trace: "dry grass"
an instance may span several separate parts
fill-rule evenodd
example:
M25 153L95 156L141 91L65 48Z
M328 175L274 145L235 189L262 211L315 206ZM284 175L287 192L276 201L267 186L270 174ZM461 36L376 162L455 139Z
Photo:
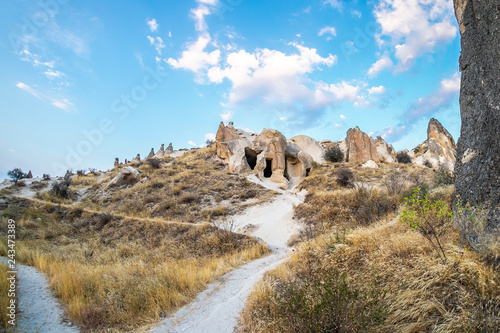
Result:
M8 296L10 287L10 282L6 279L12 276L6 272L10 270L7 264L0 263L0 309L2 309L0 316L0 328L9 332L13 331L13 327L7 322L11 320L7 315L7 308L10 304L10 297Z
M91 188L94 194L83 200L80 206L103 211L107 210L130 216L145 218L160 218L174 221L197 222L221 215L232 215L251 205L256 204L273 196L273 192L250 182L243 175L230 174L225 171L225 165L215 159L215 147L209 147L190 151L173 161L169 158L161 159L162 163L159 169L153 168L145 163L136 163L135 167L141 172L140 179L136 184L106 189L106 185L118 172L122 165L106 175L105 179Z
M33 266L47 275L53 290L66 306L67 315L87 331L103 332L108 328L120 331L128 331L159 320L161 314L169 314L188 302L211 281L245 262L258 258L267 253L267 248L252 238L219 230L208 224L194 225L119 217L111 214L89 212L81 209L42 203L32 200L10 199L9 206L0 212L2 241L0 245L0 255L6 255L5 239L7 218L15 218L17 223L17 260L21 263Z
M308 304L306 299L298 303L296 299L288 297L286 291L291 288L301 295L301 289L338 280L335 271L346 274L347 286L345 290L352 292L356 291L365 296L358 299L345 298L344 306L340 310L330 307L328 314L336 320L333 324L345 324L334 329L340 332L366 331L381 332L495 332L500 326L500 268L497 257L489 255L489 260L468 249L462 254L458 247L459 234L451 225L441 227L440 234L450 263L443 265L433 248L419 233L410 230L395 219L390 222L384 221L352 230L344 237L334 232L325 234L303 243L288 262L270 273L260 282L250 297L242 316L243 332L318 332L330 328L333 322L327 322L323 312L314 312L299 330L297 319L300 315L289 304ZM316 296L314 309L331 302L328 291ZM337 291L332 295L345 295L350 293ZM348 315L357 308L356 315Z

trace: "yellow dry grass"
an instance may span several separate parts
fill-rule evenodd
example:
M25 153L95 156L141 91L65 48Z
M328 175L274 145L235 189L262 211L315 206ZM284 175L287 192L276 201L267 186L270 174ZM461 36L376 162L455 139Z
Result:
M11 277L11 274L8 274L9 269L8 264L0 263L0 307L1 311L0 316L0 328L9 332L14 332L14 327L8 323L10 319L7 314L8 310L7 308L10 304L11 297L9 297L10 282L6 279Z
M267 254L267 247L251 238L217 229L209 224L193 225L147 220L128 219L111 214L95 213L75 208L47 204L32 200L11 199L8 209L1 211L0 234L5 235L7 218L15 218L18 226L17 239L17 260L21 263L33 266L47 275L52 289L65 305L68 316L86 331L101 332L111 328L115 331L128 331L159 320L161 314L169 314L188 302L211 281L242 264ZM6 255L6 245L3 236L0 245L0 255Z

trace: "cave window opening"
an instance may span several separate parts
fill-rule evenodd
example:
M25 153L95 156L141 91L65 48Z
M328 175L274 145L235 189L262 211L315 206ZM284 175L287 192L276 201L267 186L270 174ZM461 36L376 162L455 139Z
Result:
M245 149L245 157L249 166L252 169L250 170L254 170L255 167L257 162L257 154L251 150Z
M266 168L264 170L264 177L266 178L270 178L272 175L272 159L266 159Z
M287 159L285 159L285 166L284 177L289 181L290 181L290 177L288 173L288 163L289 163Z
M310 173L311 168L307 168L306 171L306 177L308 177Z

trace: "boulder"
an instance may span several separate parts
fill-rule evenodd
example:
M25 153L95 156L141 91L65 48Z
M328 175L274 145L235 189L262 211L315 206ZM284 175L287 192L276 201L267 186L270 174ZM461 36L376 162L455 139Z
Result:
M165 153L164 144L161 144L161 146L159 150L158 150L154 156L154 158L159 158L163 157Z
M138 178L139 174L139 171L130 166L126 166L122 168L122 169L110 182L107 186L108 187L115 186L119 186L127 184L132 184L136 182Z
M324 158L324 154L325 150L322 145L312 138L304 135L300 135L293 137L289 140L299 146L304 152L311 156L316 163L323 163L325 162Z
M165 154L168 155L172 154L174 151L172 144L171 142L165 151Z
M369 160L363 164L362 167L365 168L379 168L379 167L376 163L376 162L372 160Z
M475 207L481 208L486 212L484 231L480 226L468 229L466 236L470 244L477 249L498 245L500 234L500 95L500 19L500 8L498 1L476 0L454 0L455 12L460 30L461 38L461 44L460 69L462 73L460 94L461 132L457 147L457 158L455 166L455 193L464 204L466 202Z
M433 168L438 168L450 171L453 171L456 159L456 146L453 138L446 129L442 126L440 122L433 118L431 118L428 125L427 134L427 139L423 143L412 150L409 155L416 164L422 165L430 163Z
M339 146L344 152L346 161L351 162L365 162L369 160L377 161L380 159L377 150L377 146L375 140L359 129L359 127L355 127L354 129L349 129L347 132L347 136L344 140Z
M289 181L290 185L294 186L298 184L302 178L307 176L312 166L313 161L314 161L313 157L306 152L298 145L294 143L287 143L285 152L286 166L284 176Z
M151 150L147 157L145 158L148 159L153 158L155 154L154 150L152 147Z

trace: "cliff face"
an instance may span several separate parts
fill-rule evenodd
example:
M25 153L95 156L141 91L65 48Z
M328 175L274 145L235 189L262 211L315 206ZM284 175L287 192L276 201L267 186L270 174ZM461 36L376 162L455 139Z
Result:
M462 53L460 59L460 69L462 73L460 100L461 117L462 121L461 134L457 144L457 161L455 167L456 182L455 187L456 193L463 202L469 202L474 206L479 206L488 211L484 237L472 230L468 231L467 238L474 247L479 248L483 240L487 245L498 240L500 228L500 76L500 2L488 0L454 0L455 12L460 29Z

